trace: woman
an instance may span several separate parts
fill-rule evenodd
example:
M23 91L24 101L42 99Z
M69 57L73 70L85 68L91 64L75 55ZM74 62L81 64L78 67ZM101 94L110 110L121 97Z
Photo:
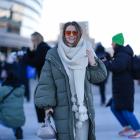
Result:
M95 54L93 51L92 44L87 40L85 35L80 25L76 22L69 22L64 25L58 41L58 46L54 48L49 51L46 57L46 61L42 70L41 76L37 88L35 96L35 102L37 106L45 108L47 113L50 111L53 112L53 116L55 121L57 132L57 140L95 140L95 130L94 119L93 98L91 92L90 86L89 82L93 83L101 81L105 79L107 75L106 69L102 69L102 71L97 76L93 77L93 73L99 70L99 65L95 59Z

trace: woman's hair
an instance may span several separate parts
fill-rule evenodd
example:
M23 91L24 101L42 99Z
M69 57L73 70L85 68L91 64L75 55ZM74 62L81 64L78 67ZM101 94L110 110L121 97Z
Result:
M36 37L40 42L44 40L43 36L38 32L35 32L31 34L31 37Z
M79 41L82 35L82 29L78 23L74 21L70 22L68 22L64 24L63 29L62 36L64 43L66 43L65 32L66 28L70 25L74 26L78 32L78 41Z

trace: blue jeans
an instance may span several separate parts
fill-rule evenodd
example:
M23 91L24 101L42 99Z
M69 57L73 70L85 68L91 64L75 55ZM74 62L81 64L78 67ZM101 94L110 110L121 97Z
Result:
M119 122L120 122L121 126L126 127L127 126L131 126L132 129L136 131L139 130L140 130L140 125L138 121L133 113L134 112L131 112L127 110L123 110L119 111L115 109L114 101L112 101L111 108L111 110Z

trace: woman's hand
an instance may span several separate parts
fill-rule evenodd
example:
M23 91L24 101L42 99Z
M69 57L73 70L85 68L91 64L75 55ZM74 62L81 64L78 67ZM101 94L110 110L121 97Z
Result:
M93 66L97 65L96 60L95 62L95 57L93 53L93 50L90 48L89 47L86 51L88 57L88 61L91 66Z

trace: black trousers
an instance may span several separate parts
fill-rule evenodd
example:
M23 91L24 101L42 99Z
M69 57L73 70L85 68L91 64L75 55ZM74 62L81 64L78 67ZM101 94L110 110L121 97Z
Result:
M45 110L43 108L39 108L35 105L36 112L38 121L40 123L44 122L45 116Z
M106 100L105 91L105 82L103 82L99 84L100 96L101 100L101 104L105 104Z

